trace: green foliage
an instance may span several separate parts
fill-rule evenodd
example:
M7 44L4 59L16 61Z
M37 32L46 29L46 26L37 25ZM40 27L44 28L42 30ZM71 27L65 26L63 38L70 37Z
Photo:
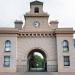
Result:
M38 55L32 55L31 60L31 67L36 68L43 68L44 64L44 59L43 59Z

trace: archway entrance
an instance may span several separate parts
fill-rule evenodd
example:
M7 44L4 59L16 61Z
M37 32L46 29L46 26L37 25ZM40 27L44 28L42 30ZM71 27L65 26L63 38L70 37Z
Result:
M28 57L28 63L27 61L28 67L28 71L35 72L43 72L47 71L47 65L46 54L44 53L45 52L39 49L35 49L30 52L29 53L27 59Z

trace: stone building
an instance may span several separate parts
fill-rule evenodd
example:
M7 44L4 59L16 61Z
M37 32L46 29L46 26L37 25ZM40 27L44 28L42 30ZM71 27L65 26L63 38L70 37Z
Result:
M43 71L48 72L46 71L53 72L75 72L75 48L73 44L74 44L73 37L73 35L75 31L73 31L73 28L58 28L58 21L50 21L49 25L48 22L49 15L43 11L43 3L39 1L34 1L30 3L30 12L29 12L24 15L25 21L24 27L22 21L15 21L15 28L0 28L0 72L17 72L36 71ZM32 58L34 54L41 54L43 58L42 67L37 67L40 65L33 62ZM36 64L37 65L33 67L34 64Z

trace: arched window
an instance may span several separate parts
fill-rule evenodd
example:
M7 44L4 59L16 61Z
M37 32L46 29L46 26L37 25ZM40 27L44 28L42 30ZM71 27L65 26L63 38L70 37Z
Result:
M35 7L34 11L35 13L39 13L39 8L37 7Z
M67 40L64 40L63 43L63 48L64 52L65 52L69 51L69 44Z
M8 52L11 50L11 41L10 40L6 40L5 43L5 51Z

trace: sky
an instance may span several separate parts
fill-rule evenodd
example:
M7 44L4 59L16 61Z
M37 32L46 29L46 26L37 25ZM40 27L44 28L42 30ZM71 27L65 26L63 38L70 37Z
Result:
M43 7L44 12L46 12L50 15L49 20L49 21L52 20L58 20L59 22L59 27L73 27L74 31L75 29L75 0L38 0L41 1L44 3L44 9ZM0 27L14 27L14 21L17 20L24 20L24 15L25 13L30 11L30 2L34 1L36 0L0 0Z

